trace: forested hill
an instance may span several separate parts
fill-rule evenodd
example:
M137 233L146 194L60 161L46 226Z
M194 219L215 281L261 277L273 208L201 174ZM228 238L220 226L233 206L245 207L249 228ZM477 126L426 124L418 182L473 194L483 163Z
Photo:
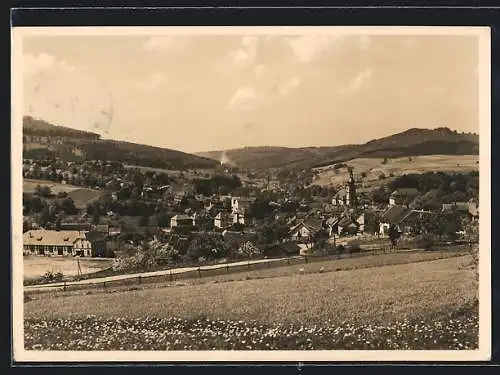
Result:
M248 147L236 149L198 153L198 155L212 158L216 160L221 160L222 156L238 167L253 169L267 169L274 168L279 169L308 168L317 167L350 160L362 157L398 157L441 154L442 155L474 155L479 153L479 135L472 133L460 133L444 127L433 129L427 129L413 128L406 131L370 141L363 144L326 147L304 147L298 148L276 147Z
M216 168L220 164L215 160L171 149L138 144L129 142L101 139L99 134L77 130L65 127L54 125L42 120L38 120L31 117L25 117L23 123L24 148L23 153L25 158L31 158L35 159L47 157L59 157L64 160L106 160L141 166L170 169L209 169ZM54 138L59 138L59 142L54 142ZM36 136L35 140L28 136ZM61 137L64 141L60 142ZM38 139L42 137L47 139Z

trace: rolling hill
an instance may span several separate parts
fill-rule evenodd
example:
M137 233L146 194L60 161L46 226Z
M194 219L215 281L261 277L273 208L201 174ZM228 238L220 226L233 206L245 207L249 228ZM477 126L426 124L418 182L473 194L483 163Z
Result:
M42 120L37 120L26 116L23 120L23 141L24 147L23 154L24 158L59 157L64 160L107 160L148 167L171 169L210 169L215 168L221 164L212 159L170 149L107 139L101 139L99 134L81 131L48 123Z
M326 147L309 147L297 148L275 147L254 147L198 153L198 155L220 161L222 157L238 167L246 169L299 169L321 167L358 158L372 158L420 156L425 155L477 155L479 151L479 138L477 134L459 133L448 128L443 127L434 129L421 129L413 128L406 131L382 138L376 139L363 144Z

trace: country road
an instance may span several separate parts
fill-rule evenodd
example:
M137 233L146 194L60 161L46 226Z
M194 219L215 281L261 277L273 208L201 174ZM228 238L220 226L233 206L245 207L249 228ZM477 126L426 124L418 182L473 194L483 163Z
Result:
M24 286L24 291L61 290L68 286L100 284L105 282L109 282L132 279L142 277L140 278L145 278L159 276L165 276L186 273L191 271L230 268L241 266L264 263L280 262L291 258L276 258L272 259L266 259L246 261L242 261L230 263L226 263L197 267L184 267L150 272L127 274L75 281L63 283L63 282L36 285ZM302 257L298 256L292 258L297 258L301 259Z

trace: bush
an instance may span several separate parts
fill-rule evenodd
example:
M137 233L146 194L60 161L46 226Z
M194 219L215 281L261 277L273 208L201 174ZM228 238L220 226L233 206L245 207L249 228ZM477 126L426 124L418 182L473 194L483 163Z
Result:
M418 236L415 240L416 246L425 250L431 250L434 244L434 238L430 235L426 234Z
M64 276L61 272L57 272L55 273L52 271L48 270L41 278L42 283L58 282L63 280Z

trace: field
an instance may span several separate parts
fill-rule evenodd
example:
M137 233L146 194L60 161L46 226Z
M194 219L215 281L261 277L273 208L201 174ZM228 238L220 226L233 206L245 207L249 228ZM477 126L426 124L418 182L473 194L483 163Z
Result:
M23 271L24 279L33 279L44 275L48 271L64 273L64 276L75 276L78 274L76 258L70 257L55 257L33 256L23 256ZM111 266L111 260L95 259L90 259L80 258L80 265L82 273L85 274L96 272Z
M477 297L473 271L467 267L468 257L461 256L431 261L328 272L305 273L300 271L266 278L155 288L104 293L65 295L31 299L25 303L25 343L28 348L41 349L193 349L345 349L431 348L450 349L473 348L477 346L477 310L474 302Z
M50 187L52 194L57 194L61 192L66 192L68 196L72 198L74 202L76 207L80 209L85 208L87 204L94 200L98 198L102 195L102 191L85 188L80 187L66 184L61 184L49 181L43 180L23 179L23 193L27 193L30 194L34 193L37 185Z
M345 164L353 167L356 175L366 172L367 176L363 180L367 182L377 181L381 173L388 177L391 173L396 176L404 174L432 172L461 172L478 171L479 167L478 161L479 155L430 155L428 156L422 156L404 157L389 159L387 163L382 165L384 158L360 158L351 160ZM313 184L322 186L331 184L336 185L345 183L348 177L347 171L344 167L336 172L333 167L334 165L314 169L320 173Z

